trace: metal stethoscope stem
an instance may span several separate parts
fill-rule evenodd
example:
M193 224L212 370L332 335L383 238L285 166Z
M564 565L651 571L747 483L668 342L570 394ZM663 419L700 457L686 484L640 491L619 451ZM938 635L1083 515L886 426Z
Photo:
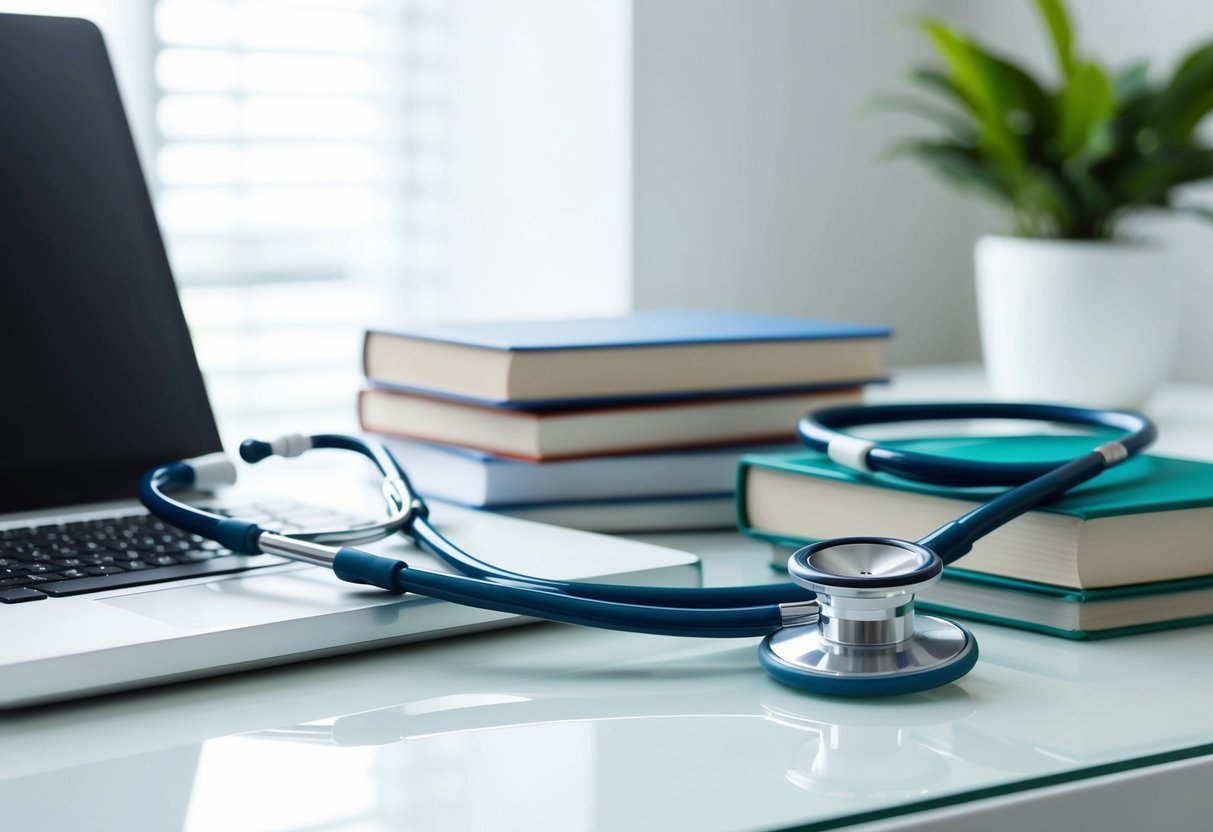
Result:
M249 463L274 455L295 456L314 448L344 449L365 455L382 473L387 519L361 527L282 535L248 522L219 516L175 500L167 492L183 488L207 489L236 480L232 463L209 458L172 463L150 470L140 482L140 498L160 518L245 554L267 553L333 569L340 579L481 607L588 626L648 633L710 637L764 636L759 659L770 674L786 684L815 692L864 696L914 692L947 683L967 673L977 659L976 643L967 629L943 619L914 614L914 595L939 580L944 565L964 555L983 535L1144 449L1157 435L1153 423L1136 413L1040 405L983 403L835 408L806 416L796 426L801 439L836 462L868 474L882 473L943 486L1014 486L1006 492L914 542L878 537L851 537L819 542L796 551L789 560L790 584L698 589L624 586L545 579L495 567L458 548L430 523L428 508L388 450L358 438L332 434L287 436L271 442L245 441L240 454ZM843 432L849 428L882 423L975 418L1047 421L1119 431L1118 438L1066 463L978 463L888 448ZM446 563L456 574L428 572L350 547L401 532Z

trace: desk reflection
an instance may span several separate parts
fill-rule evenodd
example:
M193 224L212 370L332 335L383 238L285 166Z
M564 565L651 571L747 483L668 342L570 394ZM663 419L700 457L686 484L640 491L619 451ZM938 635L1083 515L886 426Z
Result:
M469 829L670 829L672 816L706 832L844 821L861 813L909 811L915 804L1170 747L1213 734L1213 719L1184 706L1201 692L1125 678L1116 646L1076 646L989 627L980 634L993 655L960 683L926 693L871 702L824 698L786 688L760 674L751 644L649 639L555 627L537 627L338 660L0 717L0 797L6 828L162 830ZM1196 630L1126 642L1150 669L1207 644L1211 635Z

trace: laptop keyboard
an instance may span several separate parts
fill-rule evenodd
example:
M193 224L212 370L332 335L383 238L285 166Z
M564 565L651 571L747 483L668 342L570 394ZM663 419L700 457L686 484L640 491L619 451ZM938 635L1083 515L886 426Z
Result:
M212 575L239 572L283 563L281 558L267 555L241 556L213 541L180 530L145 512L119 516L16 528L0 529L0 603L18 603ZM345 528L365 523L367 519L299 503L281 501L212 508L217 513L255 522L267 529L288 533L311 529Z

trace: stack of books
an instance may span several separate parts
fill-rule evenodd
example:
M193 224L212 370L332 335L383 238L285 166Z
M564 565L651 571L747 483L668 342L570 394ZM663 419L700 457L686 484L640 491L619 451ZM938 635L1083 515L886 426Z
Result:
M359 398L362 429L384 438L424 495L531 519L599 531L626 531L734 527L736 464L745 453L793 442L795 421L806 411L862 401L862 385L884 378L880 353L888 329L780 316L686 310L655 310L608 318L457 325L366 333L363 364L368 385Z
M946 569L940 583L919 596L920 607L1072 638L1106 637L1213 621L1213 463L1144 455L1108 470L1055 502L1021 516L977 542L971 552ZM879 535L915 540L1000 492L996 489L943 489L877 475L864 477L808 450L790 453L749 455L740 462L738 504L742 531L773 543L772 566L785 570L790 551L816 540L853 535ZM1067 460L1093 448L1092 439L1075 436L1016 436L992 438L959 437L888 443L929 453L990 461Z

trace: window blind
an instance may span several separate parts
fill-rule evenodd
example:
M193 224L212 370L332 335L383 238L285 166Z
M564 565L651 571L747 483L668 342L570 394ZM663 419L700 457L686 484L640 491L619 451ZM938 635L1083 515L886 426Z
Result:
M224 419L288 410L352 409L358 383L360 338L363 327L409 314L436 315L444 309L450 24L444 0L158 0L153 8L155 145L147 150L158 212L214 406Z

